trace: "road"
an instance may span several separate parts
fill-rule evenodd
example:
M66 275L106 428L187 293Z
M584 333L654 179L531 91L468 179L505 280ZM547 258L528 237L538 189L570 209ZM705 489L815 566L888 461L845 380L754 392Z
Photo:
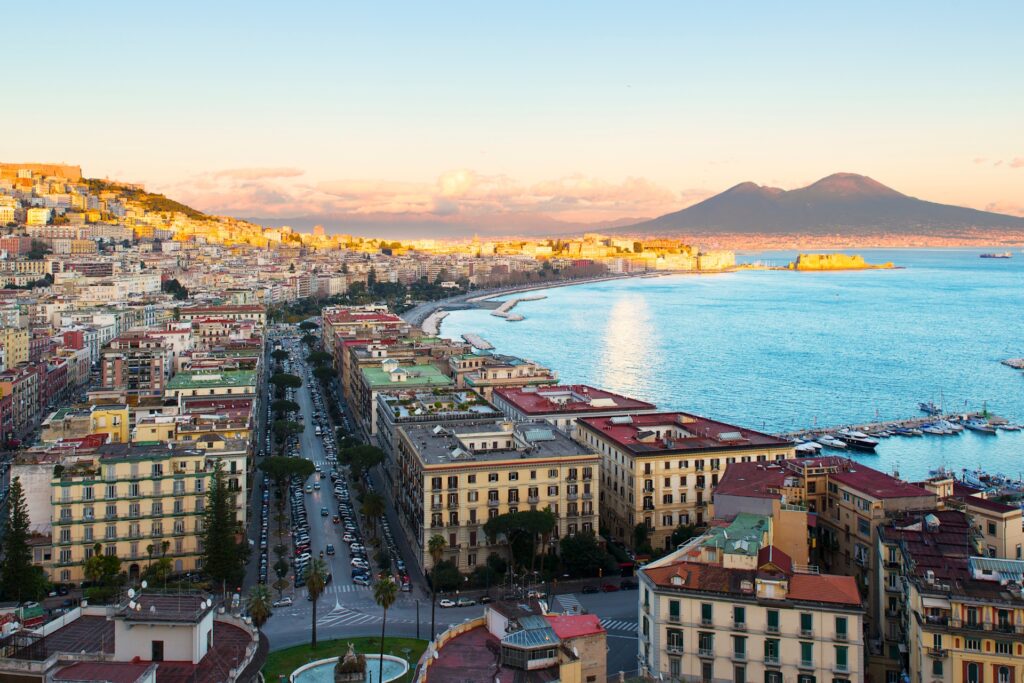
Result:
M318 601L317 636L320 640L357 636L379 636L383 613L373 599L372 588L354 585L351 580L348 547L341 539L338 529L331 520L338 507L328 478L324 478L321 489L304 494L312 551L317 554L332 542L337 555L324 557L334 578ZM613 672L635 670L636 664L637 591L622 591L614 593L599 594L561 593L558 598L564 605L574 605L599 616L608 632L608 671ZM387 634L395 636L431 638L430 593L420 577L414 577L412 593L401 592L387 615ZM284 591L294 599L293 606L276 609L263 629L275 650L309 641L312 610L304 589ZM300 454L321 466L325 473L330 471L322 441L315 433L314 405L307 375L303 369L303 386L296 392L295 399L301 409L305 426L300 438ZM436 631L440 633L449 626L482 615L484 607L480 606L436 609ZM304 366L305 349L297 345L290 349L292 361ZM403 544L404 534L396 533L396 543ZM397 520L391 517L392 531L398 531ZM330 515L325 517L320 514L321 507L327 507ZM406 557L407 564L412 568L411 558ZM402 548L403 555L408 556L408 549Z

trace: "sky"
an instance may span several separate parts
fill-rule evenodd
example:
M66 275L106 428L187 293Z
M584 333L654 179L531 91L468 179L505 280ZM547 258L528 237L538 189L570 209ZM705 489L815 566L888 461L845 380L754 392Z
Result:
M602 226L675 211L746 180L791 189L839 171L866 174L902 192L928 200L1024 215L1024 51L1020 50L1021 2L696 3L680 2L517 2L340 2L14 3L4 9L6 48L0 120L0 160L79 163L87 176L138 182L208 212L324 225L335 230L404 225L428 236L468 227L484 232L530 226Z

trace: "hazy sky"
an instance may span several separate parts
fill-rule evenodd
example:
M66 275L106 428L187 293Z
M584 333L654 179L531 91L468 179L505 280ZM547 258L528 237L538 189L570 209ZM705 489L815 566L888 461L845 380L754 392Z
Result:
M651 216L678 209L746 179L790 189L837 171L860 172L913 196L1024 215L1024 57L1020 42L1024 3L908 2L809 3L473 2L218 2L174 3L12 3L4 7L5 64L0 112L0 160L80 162L86 175L138 181L207 210L250 216L326 215L339 224L416 221L504 224L549 220L575 222Z

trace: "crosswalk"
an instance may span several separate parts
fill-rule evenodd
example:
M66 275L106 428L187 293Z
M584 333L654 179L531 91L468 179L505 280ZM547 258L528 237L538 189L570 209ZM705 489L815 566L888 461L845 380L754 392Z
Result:
M633 633L637 632L637 622L634 620L608 619L601 619L600 622L603 627L608 631L623 631Z
M382 619L380 616L357 612L341 606L337 606L326 614L317 618L317 626L324 626L347 625L354 626L373 623L380 623Z
M330 595L355 592L371 592L371 587L367 586L362 586L354 584L335 584L333 583L326 587L322 595Z

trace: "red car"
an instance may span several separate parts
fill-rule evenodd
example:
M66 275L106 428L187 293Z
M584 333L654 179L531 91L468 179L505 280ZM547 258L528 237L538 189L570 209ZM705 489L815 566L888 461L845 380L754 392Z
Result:
M334 515L332 520L334 524L340 524L340 518L338 515Z
M606 593L612 592L616 592L620 590L618 586L610 583L607 583L602 586L602 591Z

